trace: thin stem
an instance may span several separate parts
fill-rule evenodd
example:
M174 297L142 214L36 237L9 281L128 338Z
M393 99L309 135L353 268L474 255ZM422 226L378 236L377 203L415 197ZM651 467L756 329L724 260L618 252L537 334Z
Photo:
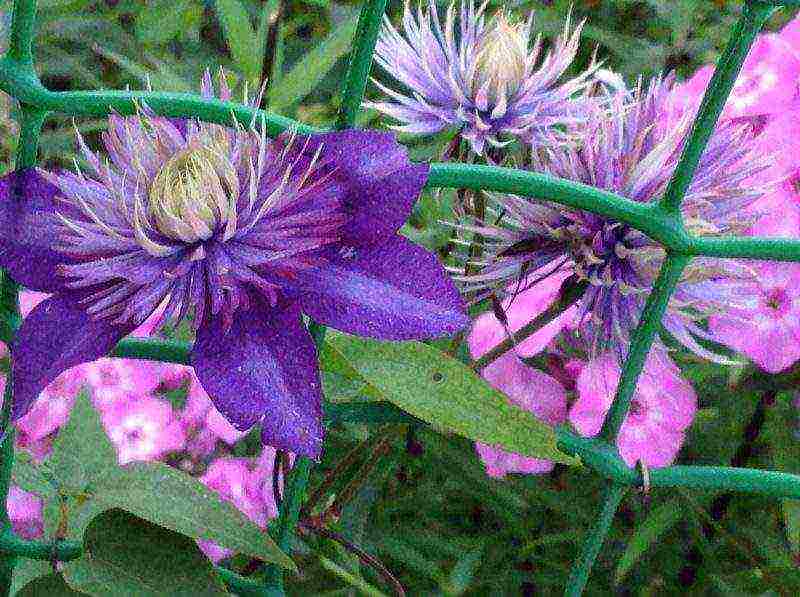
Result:
M572 306L582 297L587 285L583 282L576 282L569 278L562 286L559 299L534 319L477 359L472 364L472 368L478 372L508 352L547 325Z
M32 167L37 161L39 138L41 131L47 112L27 105L23 105L20 123L19 141L16 154L15 163L16 170Z
M353 447L344 457L339 460L334 468L326 474L323 480L313 492L311 493L303 507L302 512L304 516L309 516L321 499L346 470L354 464L363 450L369 445L371 438L367 438Z
M299 457L296 461L288 478L281 511L279 516L275 539L278 546L284 552L290 551L292 537L299 519L300 510L311 468L311 460L305 457ZM271 564L266 567L266 583L283 589L283 569L279 566Z
M628 412L636 387L637 381L659 328L670 297L684 269L689 261L688 257L668 254L645 305L638 325L634 332L613 403L605 419L601 434L604 439L611 441L615 440Z
M579 597L583 592L587 583L591 570L608 533L619 505L626 491L627 487L611 482L605 489L601 510L593 525L589 530L584 540L578 559L574 562L566 588L565 595L569 597Z
M123 358L155 361L182 364L190 364L191 345L185 342L165 340L151 339L128 338L120 341L111 355Z
M693 123L689 138L676 169L660 204L667 213L677 214L697 168L702 154L710 138L747 54L758 33L774 9L769 5L759 2L746 2L742 16L733 28L730 40L718 62L713 76L702 101L698 114Z
M398 597L404 597L406 593L401 583L381 561L358 546L347 540L341 535L321 526L302 521L298 524L300 529L317 534L337 543L358 557L361 563L371 568L379 574L393 589Z
M358 490L364 483L381 459L388 451L390 443L396 434L396 430L391 430L372 439L373 445L368 458L359 468L354 475L336 496L332 504L319 517L322 521L326 521L331 517L336 517L340 516L343 508L346 503L350 501Z
M280 41L279 35L285 10L284 0L264 0L265 6L264 10L272 9L271 13L268 17L268 26L265 43L261 74L261 82L264 91L263 96L264 108L266 106L269 88L273 81L275 74L275 68L277 55Z
M388 0L366 0L363 5L358 22L354 40L354 46L351 54L342 92L341 107L335 124L338 129L352 128L363 99L374 56L374 49L377 42L383 16L385 12Z

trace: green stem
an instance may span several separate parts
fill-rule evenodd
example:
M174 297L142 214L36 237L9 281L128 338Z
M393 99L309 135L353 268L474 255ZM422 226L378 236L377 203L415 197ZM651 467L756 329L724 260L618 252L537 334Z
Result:
M336 122L336 128L341 129L352 128L363 99L374 56L374 50L380 30L382 18L385 12L388 0L366 0L363 5L358 22L354 40L354 46L351 53L342 93L341 107Z
M187 342L152 339L127 338L119 342L111 356L124 358L174 363L186 365L190 364L191 345Z
M661 325L661 321L672 293L679 280L681 275L689 260L687 256L677 256L668 254L645 305L638 325L634 332L619 382L614 400L604 422L600 436L610 441L615 440L628 412L638 380L655 337Z
M606 487L599 515L585 537L578 559L574 562L564 595L571 597L579 597L583 592L587 583L591 570L608 533L619 505L627 489L626 487L615 483L611 483Z
M285 552L290 552L293 535L298 522L303 499L310 474L312 461L305 457L299 457L295 463L288 480L287 487L283 497L283 502L276 529L275 540L280 549ZM266 585L279 588L283 592L283 567L272 564L267 566L265 575Z
M521 343L558 317L575 304L582 296L588 284L580 282L562 286L561 296L543 312L513 334L495 346L472 363L472 368L478 372L508 352L514 347Z
M747 54L757 35L774 8L762 2L745 3L743 15L733 28L730 41L720 58L700 106L698 114L693 123L689 138L676 169L661 201L661 205L666 213L677 214L697 168L702 154L712 134Z

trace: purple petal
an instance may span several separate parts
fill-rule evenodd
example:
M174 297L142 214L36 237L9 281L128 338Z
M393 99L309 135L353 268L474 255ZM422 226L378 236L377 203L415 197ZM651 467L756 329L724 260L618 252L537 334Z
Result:
M192 361L197 377L219 411L238 429L245 430L262 421L262 442L274 447L318 459L321 452L323 435L320 382L314 343L302 324L298 304L280 305L272 308L258 302L256 307L236 312L228 330L219 317L200 327L192 354Z
M320 162L331 165L333 179L342 185L343 203L351 218L341 231L343 241L349 245L360 246L378 243L395 233L408 217L427 180L429 169L428 164L413 164L409 161L406 149L398 144L391 133L373 131L347 130L316 135L306 138L295 139L292 146L297 154L302 149L302 155L310 159L322 144Z
M372 247L330 249L325 255L328 260L326 265L298 273L302 310L319 322L349 333L387 340L425 339L453 334L469 324L462 299L436 257L431 253L400 236L393 236L382 244Z
M133 326L121 326L113 324L106 320L97 320L90 317L79 303L77 294L63 293L49 298L38 304L24 320L12 348L13 403L11 419L15 420L25 415L44 388L64 371L78 364L93 361L106 355L112 350L119 340L132 331Z
M0 228L4 232L0 236L0 266L7 270L14 280L32 290L54 293L64 289L63 278L57 274L56 266L71 260L52 249L57 240L59 226L55 218L57 187L48 182L34 169L25 169L8 174L0 179Z

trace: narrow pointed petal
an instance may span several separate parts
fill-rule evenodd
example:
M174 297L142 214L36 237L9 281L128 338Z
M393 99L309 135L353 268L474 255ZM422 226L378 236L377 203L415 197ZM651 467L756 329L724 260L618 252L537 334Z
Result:
M25 169L8 174L0 179L0 229L4 230L0 238L0 265L19 283L33 290L54 293L63 289L63 278L57 274L57 265L70 261L53 249L58 237L58 223L55 217L57 188L45 179L34 169Z
M133 330L133 326L119 326L104 320L93 319L86 313L78 301L80 297L71 293L64 293L48 298L35 307L23 322L12 348L12 366L13 388L12 420L16 420L25 415L44 388L64 371L81 363L90 362L107 355L122 338Z
M192 354L192 363L198 378L217 409L238 429L244 430L261 421L263 442L276 448L315 458L321 454L323 434L321 400L321 386L314 343L301 321L299 307L295 304L272 307L257 302L252 309L237 311L229 329L218 318L200 327Z
M467 326L469 322L461 296L434 255L400 236L394 236L380 245L372 247L331 249L326 255L328 261L326 265L298 273L302 310L319 322L346 332L386 340L403 340L433 338L453 334Z

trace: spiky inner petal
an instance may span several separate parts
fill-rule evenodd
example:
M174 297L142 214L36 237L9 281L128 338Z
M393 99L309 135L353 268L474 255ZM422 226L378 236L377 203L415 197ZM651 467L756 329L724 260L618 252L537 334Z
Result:
M213 146L200 146L184 150L172 157L160 168L152 182L148 193L150 214L159 232L169 238L189 243L210 239L218 225L223 225L236 215L236 203L239 193L239 183L235 169L220 149Z
M164 305L162 320L181 319L192 309L196 326L212 315L231 322L234 310L247 306L256 295L274 306L283 299L285 285L301 270L321 263L320 250L339 240L341 227L347 220L339 186L328 182L335 166L320 159L321 147L314 156L306 156L295 136L268 140L263 129L229 128L197 121L173 121L154 114L143 105L135 117L111 116L104 142L112 163L103 163L78 135L80 148L92 172L53 174L41 171L61 191L63 235L57 248L70 258L60 269L70 287L82 292L88 314L122 323L141 323L160 305ZM204 93L209 94L210 80L204 82Z

